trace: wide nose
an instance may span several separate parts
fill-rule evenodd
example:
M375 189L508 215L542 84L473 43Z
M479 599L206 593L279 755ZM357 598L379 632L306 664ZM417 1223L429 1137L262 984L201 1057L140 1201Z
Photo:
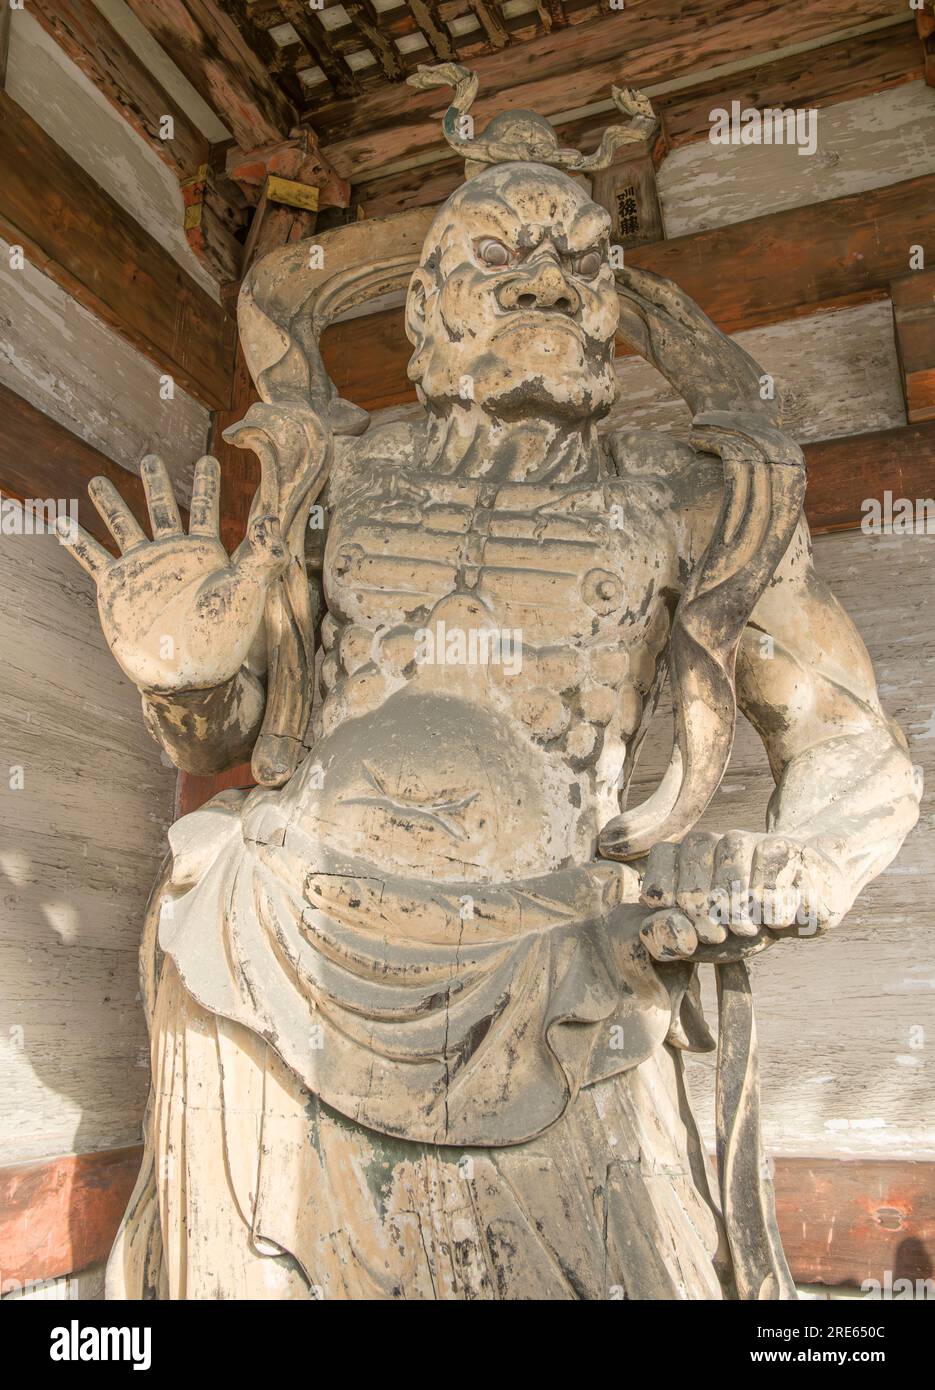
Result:
M570 315L576 313L580 307L580 298L575 288L566 278L558 262L549 256L526 266L499 288L497 298L501 307L508 310L523 309L542 309L562 312Z

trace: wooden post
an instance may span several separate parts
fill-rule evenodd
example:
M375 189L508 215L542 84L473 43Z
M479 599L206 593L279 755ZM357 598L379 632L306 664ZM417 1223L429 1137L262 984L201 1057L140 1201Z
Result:
M896 344L908 420L911 425L935 420L935 269L916 271L893 281L891 286Z

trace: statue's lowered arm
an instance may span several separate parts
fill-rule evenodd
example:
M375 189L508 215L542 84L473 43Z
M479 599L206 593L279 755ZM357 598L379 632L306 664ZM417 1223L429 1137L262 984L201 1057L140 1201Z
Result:
M839 921L865 883L889 863L917 818L920 789L901 732L880 708L870 659L852 623L815 572L802 507L805 476L801 450L781 431L778 399L761 389L762 369L677 287L656 275L628 269L618 274L622 333L675 385L693 412L693 444L698 451L718 453L724 464L723 501L713 532L685 585L674 622L668 650L676 732L670 768L653 797L609 822L601 837L602 852L618 859L651 851L644 878L644 901L660 910L643 931L647 946L659 958L723 959L760 948L774 937L767 924L737 920L738 903L724 905L731 934L708 918L711 893L752 893L775 927L788 928L780 898L801 889L799 914L814 933ZM763 737L777 786L770 803L766 834L732 831L721 838L692 830L724 775L738 706ZM696 884L697 912L691 910L691 883Z
M809 921L817 931L837 924L865 884L889 864L917 819L921 784L901 730L882 710L868 653L850 618L814 571L806 527L803 523L774 578L755 609L739 648L736 677L738 705L763 738L776 784L767 814L767 832L801 846L809 861L809 880L815 892Z

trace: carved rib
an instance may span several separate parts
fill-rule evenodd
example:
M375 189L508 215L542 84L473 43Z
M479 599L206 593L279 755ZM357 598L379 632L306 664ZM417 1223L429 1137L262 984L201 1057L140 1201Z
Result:
M510 35L503 25L501 17L485 0L468 0L469 7L477 17L483 27L489 43L496 49L501 49L510 43Z

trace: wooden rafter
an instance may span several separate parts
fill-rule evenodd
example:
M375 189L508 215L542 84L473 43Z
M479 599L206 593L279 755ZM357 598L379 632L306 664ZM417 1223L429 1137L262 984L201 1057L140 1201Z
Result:
M578 24L601 16L601 0L538 0L517 14L501 0L413 0L381 10L372 0L351 0L343 5L346 21L336 26L323 24L319 13L300 0L217 0L223 10L235 19L245 37L255 45L258 33L266 35L288 21L299 36L299 43L282 43L275 55L261 54L270 72L292 99L302 73L313 65L321 69L323 80L307 89L302 115L309 118L321 104L401 83L419 62L468 60L535 38L570 23ZM398 44L415 36L421 37L422 44ZM369 53L374 61L352 61ZM462 23L469 16L474 23Z
M537 10L540 16L544 29L549 33L553 28L564 27L568 21L564 8L563 0L537 0Z
M391 82L405 77L405 70L396 47L388 40L379 27L379 18L371 0L344 0L344 7L351 20L379 61L384 75Z
M286 136L296 121L296 112L280 87L250 47L234 20L210 0L127 0L132 11L149 30L196 89L246 149Z
M486 0L468 0L471 11L475 14L487 36L488 41L494 49L501 49L510 42L510 35L504 26L502 17L494 5Z
M308 93L303 87L296 70L295 61L297 55L306 51L301 44L293 44L291 48L279 46L272 37L268 26L262 22L266 16L251 0L217 0L223 10L233 19L250 48L260 59L270 76L282 89L287 99L295 110L303 108L307 101Z
M113 28L93 0L31 0L29 10L69 57L129 124L181 179L190 178L208 158L208 141ZM173 130L171 138L164 138L165 117L171 118Z
M359 91L359 84L354 73L340 53L336 50L328 32L314 13L309 11L300 0L280 0L283 19L291 24L313 60L321 69L335 91L346 97L352 97Z
M409 7L416 22L427 42L434 58L439 62L452 61L457 57L450 33L440 17L437 0L409 0Z

